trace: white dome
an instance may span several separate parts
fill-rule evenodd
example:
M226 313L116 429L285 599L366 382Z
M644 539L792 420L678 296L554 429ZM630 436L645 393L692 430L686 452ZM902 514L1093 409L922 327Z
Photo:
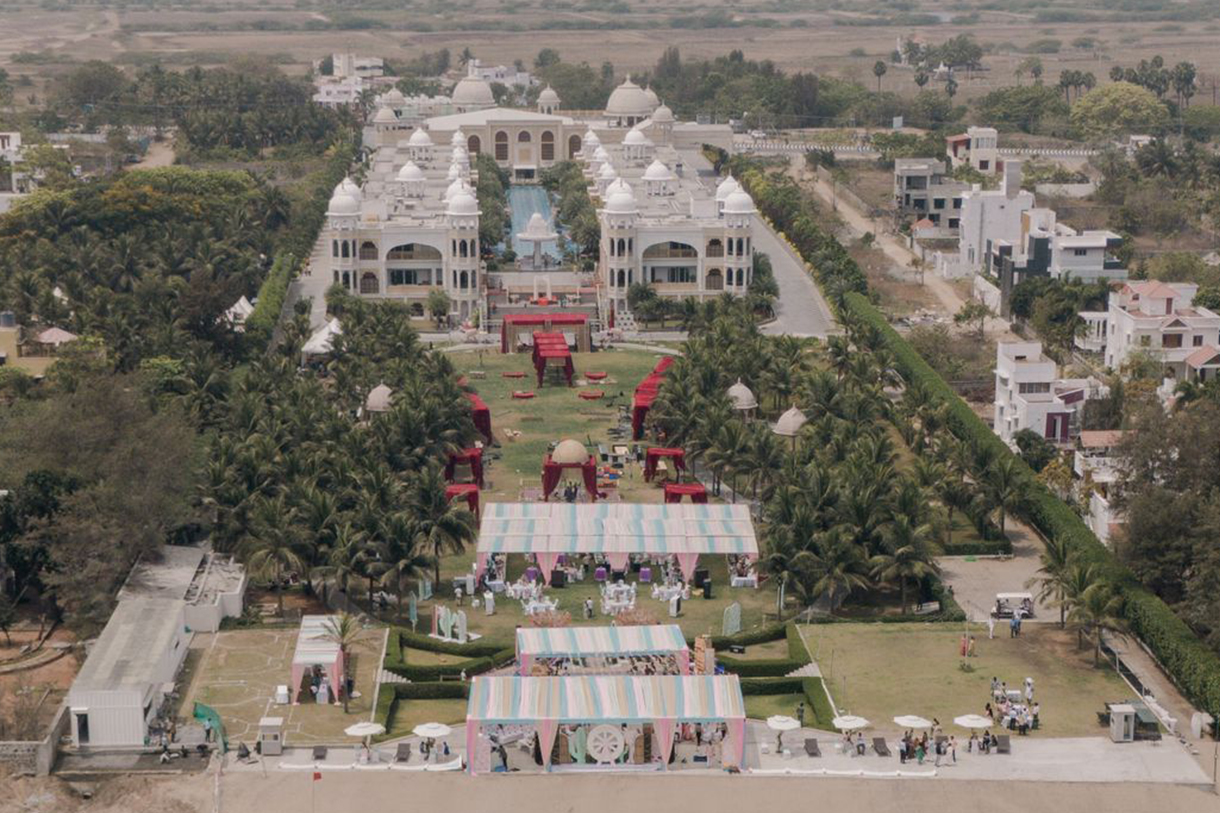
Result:
M633 194L632 188L630 186L623 178L618 178L611 182L607 188L606 193L607 199L612 195L618 192L625 192L630 195Z
M328 206L327 213L333 215L357 215L360 211L360 204L358 200L345 192L339 190L330 200Z
M408 141L408 146L419 147L429 147L433 145L433 141L425 129L419 128L413 132Z
M608 181L612 181L619 177L611 162L605 162L602 166L599 172L599 178Z
M655 110L660 102L658 97L654 90L650 87L646 87L643 92L645 97L651 105L651 109Z
M405 102L405 98L401 91L395 87L387 92L381 97L383 102L395 104L399 104Z
M538 101L540 104L551 105L560 105L560 98L548 83L546 88L539 94Z
M468 75L460 80L455 86L451 95L452 102L456 105L472 106L481 105L490 107L495 105L494 95L489 84L485 80L473 75Z
M466 137L460 128L452 134L450 141L451 146L457 147L460 146L464 148L466 147Z
M478 204L475 198L467 190L463 189L455 194L449 199L446 214L453 215L474 216L479 214Z
M379 108L373 119L373 123L394 123L398 121L397 117L391 108L387 106L384 106Z
M676 121L671 109L667 106L661 103L652 113L651 118L654 123L661 124L671 124Z
M448 187L444 195L444 200L447 202L460 192L468 192L469 189L464 179L459 177L454 179L452 183Z
M447 180L452 181L460 177L462 168L457 163L451 164L447 173Z
M647 167L643 176L645 181L669 181L674 177L668 168L658 159L654 159L654 161Z
M780 417L772 429L775 434L790 437L795 436L806 422L806 416L795 405L780 416Z
M608 116L635 116L646 117L654 107L645 92L628 78L612 92L608 100L605 111Z
M724 212L727 214L751 214L755 212L755 208L752 198L744 191L739 189L738 191L732 193L725 199L724 206Z
M623 144L631 146L642 146L647 144L648 140L642 132L638 128L633 127L624 138Z
M757 400L751 390L738 379L736 383L728 389L727 394L735 409L740 410L748 410L757 408L758 404Z
M573 439L566 439L557 444L551 455L552 462L566 464L580 464L587 461L589 454L585 446Z
M386 384L380 384L371 390L366 399L365 407L366 411L376 413L389 411L391 403L391 398L393 391Z
M724 201L731 194L741 190L740 184L729 174L717 187L715 197L717 201Z
M397 175L397 180L401 182L420 181L424 180L424 174L414 162L408 161L399 171Z
M610 156L604 147L599 146L594 153L593 160L595 161L604 163L610 160Z
M600 146L600 139L590 127L582 137L582 144L590 146Z
M627 191L616 191L608 196L605 207L605 211L614 214L628 214L637 212L637 207L634 195Z
M456 162L469 161L469 153L464 145L457 145L452 148L451 157L451 161Z
M362 196L362 191L360 186L349 176L345 177L336 188L336 191L342 191L359 201Z

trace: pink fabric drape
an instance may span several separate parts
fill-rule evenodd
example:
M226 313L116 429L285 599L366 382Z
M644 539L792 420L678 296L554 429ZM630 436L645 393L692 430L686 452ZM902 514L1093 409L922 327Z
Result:
M335 704L339 704L346 688L344 683L345 667L342 653L337 653L334 662L327 666L327 671Z
M607 560L614 571L625 571L630 561L628 552L614 551L605 554Z
M294 705L299 704L299 693L304 674L305 666L293 663L291 668L292 684L292 700Z
M439 614L435 606L431 615L431 634L436 637L439 633Z
M679 567L686 581L690 582L693 577L698 561L698 553L685 552L676 554Z
M722 752L722 764L726 767L733 767L742 768L744 760L745 736L745 718L740 718L726 720L728 732Z
M466 755L468 772L473 776L476 772L476 760L474 757L478 741L478 733L480 726L479 722L475 720L467 720L466 727Z
M678 654L678 663L681 675L689 675L691 672L691 654L689 649L683 649Z
M674 744L674 734L676 723L676 718L655 718L653 723L663 765L668 765Z
M477 572L480 576L486 573L489 555L484 552L478 552L476 555L476 562Z
M539 736L544 765L549 769L551 761L551 755L558 730L558 720L540 720L537 724L537 732Z
M535 554L545 584L550 585L551 573L557 564L561 554L552 552L540 552Z
M521 654L520 659L519 672L520 676L525 677L529 676L531 672L533 663L533 656L528 654Z

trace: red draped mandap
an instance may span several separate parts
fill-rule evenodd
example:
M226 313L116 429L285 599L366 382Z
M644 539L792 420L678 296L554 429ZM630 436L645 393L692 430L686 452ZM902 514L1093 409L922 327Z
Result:
M638 440L642 438L645 419L656 397L667 370L672 365L674 360L672 356L664 356L636 388L633 399L632 422L633 439Z
M465 498L470 511L478 518L480 513L480 507L479 488L477 484L471 483L467 484L452 484L446 486L446 497L451 501L456 498Z
M471 401L473 422L476 429L485 438L486 442L490 444L494 442L492 431L490 412L489 408L477 393L467 393L467 398Z
M592 501L596 501L601 494L597 491L597 462L592 456L582 463L558 463L553 461L551 455L547 454L544 461L542 480L545 502L558 485L563 469L570 468L582 470L584 486L590 495Z
M664 503L680 503L683 496L689 496L693 504L706 504L708 500L708 494L704 485L697 483L666 483L664 487Z
M591 349L587 314L555 313L532 313L504 315L501 326L501 353L514 352L519 327L533 327L545 332L553 332L565 327L571 328L576 335L576 345L579 350L587 352Z
M644 478L646 482L651 481L656 473L658 461L662 458L669 458L675 470L680 472L685 470L685 451L679 448L652 447L646 451Z
M567 382L571 386L574 373L574 366L566 340L562 334L534 332L533 361L537 378L538 386L542 387L546 368L554 360L561 360Z
M470 465L472 477L480 488L484 486L483 467L483 448L468 448L458 452L449 454L445 469L445 479L451 483L454 479L456 466L466 464Z

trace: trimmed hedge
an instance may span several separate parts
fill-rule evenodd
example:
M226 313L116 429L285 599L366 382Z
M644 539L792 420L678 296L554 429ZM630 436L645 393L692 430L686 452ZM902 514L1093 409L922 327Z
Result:
M836 714L829 701L823 687L823 680L819 677L806 677L801 680L801 684L807 703L813 714L813 726L823 730L834 730L833 721Z
M1029 482L1029 497L1019 514L1047 537L1066 542L1076 555L1096 564L1104 575L1115 582L1124 598L1124 615L1132 630L1152 652L1187 698L1196 706L1220 718L1220 656L1200 640L1188 626L1157 596L1142 586L1136 578L1096 537L1073 510L1037 481L1029 467L1006 446L863 296L851 292L843 298L843 309L877 331L906 380L921 382L933 397L948 405L948 426L956 437L992 448L996 455L1014 458Z
M723 655L718 650L716 658L717 664L723 667L725 671L744 677L783 677L807 664L809 660L775 659L759 659L751 660L735 658Z
M406 678L416 684L438 681L443 677L458 677L464 672L469 677L486 672L514 659L516 652L512 649L504 649L492 644L482 644L478 643L462 644L441 641L400 628L393 628L389 637L383 667L389 671ZM466 657L462 662L445 665L436 664L418 665L409 663L406 652L408 648Z
M774 678L746 677L739 681L743 695L765 695L788 694L799 694L805 690L801 678L788 678L784 677Z
M778 640L786 635L787 623L778 623L752 630L744 631L732 636L711 636L711 644L717 651L726 650L732 645L748 646ZM688 639L688 644L693 645L693 639Z
M957 543L943 546L943 554L951 556L985 556L1008 555L1012 553L1011 541L1005 540L996 540L994 541L984 541Z
M401 684L383 684L380 689L376 704L374 720L385 726L388 733L391 729L400 701L432 699L467 699L469 694L469 683L457 681Z

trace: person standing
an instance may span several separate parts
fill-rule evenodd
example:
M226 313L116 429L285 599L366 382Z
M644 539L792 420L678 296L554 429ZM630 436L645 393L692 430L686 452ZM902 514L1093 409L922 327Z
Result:
M989 614L987 622L988 630L988 635L989 639L994 639L995 621L995 617Z
M972 658L976 656L976 640L974 636L970 636L969 641L967 653L967 658Z
M797 719L799 723L802 728L804 727L805 705L803 701L798 704L797 711Z
M951 756L953 762L955 765L957 761L956 756L956 743L955 736L951 735L949 739L948 746L949 752Z

